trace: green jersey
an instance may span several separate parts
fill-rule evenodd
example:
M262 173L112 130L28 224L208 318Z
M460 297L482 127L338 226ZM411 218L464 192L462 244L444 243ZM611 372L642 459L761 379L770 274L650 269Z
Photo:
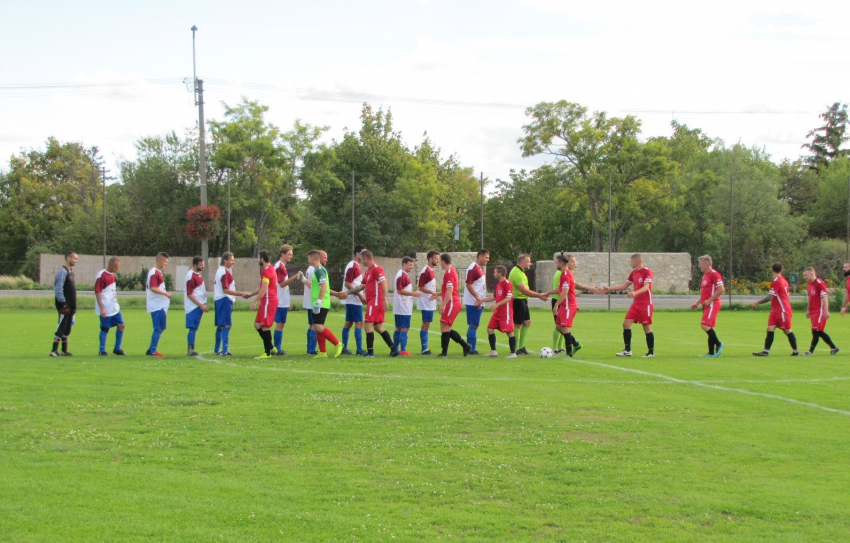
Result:
M311 299L313 306L318 299L322 284L327 286L323 299L323 308L330 309L331 305L331 297L330 288L328 280L328 271L321 265L315 269L311 282Z
M550 298L557 301L559 298L558 290L560 285L559 284L562 273L560 270L556 270L553 280L553 289L556 293Z
M528 289L528 279L526 274L519 266L515 266L509 274L509 280L513 289L513 299L528 299L528 296L522 293L518 287L519 285L523 285Z

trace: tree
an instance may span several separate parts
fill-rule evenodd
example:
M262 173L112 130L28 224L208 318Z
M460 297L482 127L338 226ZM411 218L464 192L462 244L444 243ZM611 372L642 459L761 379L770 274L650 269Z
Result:
M848 105L836 102L825 111L818 116L824 120L824 125L811 131L806 135L807 139L811 138L812 142L804 144L801 148L808 149L812 154L805 159L812 169L819 171L826 168L834 161L839 158L848 156L850 150L841 148L848 140L846 133L848 118Z
M31 247L38 245L62 252L76 248L68 246L68 240L60 235L64 226L79 212L87 221L94 221L101 196L98 148L94 147L88 148L77 142L62 143L50 136L44 150L34 149L12 157L9 164L9 172L0 177L0 261L4 262L2 273L17 273L23 263L24 256Z
M546 154L556 157L555 163L565 174L565 187L571 199L582 199L588 211L596 251L603 251L603 240L607 229L609 177L616 207L612 210L614 225L614 246L616 250L630 228L635 224L661 212L672 203L668 196L673 192L672 182L675 178L676 163L670 160L670 148L662 141L639 142L641 122L634 117L610 118L603 112L595 112L588 117L586 107L565 101L553 103L543 102L525 111L531 122L523 127L526 136L518 140L524 157Z
M212 162L214 166L223 172L229 182L240 191L240 205L248 214L244 227L253 233L253 256L257 255L261 249L272 244L276 245L292 233L292 209L296 201L296 190L305 158L316 146L321 134L328 129L324 127L314 127L296 120L291 131L282 132L274 125L266 122L265 117L268 107L244 98L234 107L224 105L226 121L211 121L212 136L215 146ZM269 236L274 232L274 240Z

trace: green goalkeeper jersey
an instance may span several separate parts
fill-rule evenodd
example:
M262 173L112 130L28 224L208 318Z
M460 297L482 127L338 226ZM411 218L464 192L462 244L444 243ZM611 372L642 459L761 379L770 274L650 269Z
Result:
M326 287L325 293L322 299L324 308L330 309L331 303L331 298L330 287L328 279L328 273L325 267L321 265L315 269L311 282L311 299L313 306L318 301L322 283L327 286Z

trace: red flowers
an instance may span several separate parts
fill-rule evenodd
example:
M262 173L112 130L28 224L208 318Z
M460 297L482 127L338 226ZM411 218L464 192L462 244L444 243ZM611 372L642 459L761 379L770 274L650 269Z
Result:
M207 239L213 235L216 230L221 214L220 209L216 206L197 206L188 210L187 215L187 219L186 232L189 238L198 240Z

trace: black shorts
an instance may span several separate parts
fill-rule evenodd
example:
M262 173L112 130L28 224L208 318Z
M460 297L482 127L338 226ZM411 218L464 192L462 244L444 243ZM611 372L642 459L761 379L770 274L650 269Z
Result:
M558 300L557 298L553 298L550 300L551 304L551 308L554 310L555 305L557 304ZM558 315L553 313L553 318L556 324L557 324L558 320Z
M59 313L58 318L58 323L55 336L60 338L69 336L72 330L72 326L73 318L76 312L76 307L69 307L69 314L63 314L60 309L65 305L59 302L55 302L56 308Z
M526 321L530 320L530 315L528 307L528 299L517 299L513 298L512 301L512 305L514 314L513 319L514 324L522 324Z
M327 308L322 308L319 313L312 313L313 320L313 324L324 325L329 311Z

